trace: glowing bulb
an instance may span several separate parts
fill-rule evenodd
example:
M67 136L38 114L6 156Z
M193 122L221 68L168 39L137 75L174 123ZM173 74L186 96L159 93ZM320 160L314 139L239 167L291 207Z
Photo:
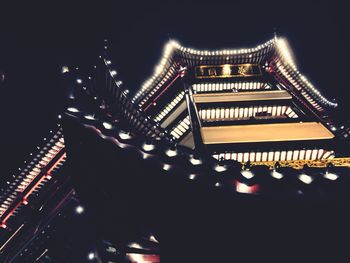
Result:
M283 178L283 174L280 173L274 170L271 172L271 176L275 178L276 179L282 179Z
M140 249L143 247L141 245L135 242L131 243L127 246L131 248L136 248Z
M142 147L145 151L151 151L156 147L152 144L149 144L145 143Z
M251 191L250 187L247 185L243 183L237 183L236 187L236 191L240 193L250 193Z
M95 120L94 116L90 115L85 115L84 117L89 120Z
M339 176L336 174L327 172L324 174L324 178L334 181L338 179Z
M169 164L163 164L163 170L167 171L171 169L169 168L171 168Z
M61 73L63 74L69 72L69 70L68 66L62 66Z
M120 133L119 131L119 137L124 140L127 140L131 138L130 134L129 134L125 132L121 131Z
M79 110L78 109L73 107L71 107L67 108L68 111L73 112L79 112Z
M81 79L77 79L76 81L79 85L80 83L81 85L82 81Z
M190 180L194 180L196 177L196 175L194 174L190 174L189 177Z
M308 184L312 183L313 179L311 176L305 174L301 174L300 176L299 174L299 181L300 179L303 183Z
M166 155L170 157L173 157L177 155L177 151L175 150L169 149L166 151Z
M216 165L214 169L218 172L223 172L227 170L225 166L221 165Z
M192 156L190 158L190 162L194 165L198 165L202 164L202 163L201 159L197 159Z
M82 214L84 211L84 207L83 207L79 205L79 207L78 205L75 209L75 212L78 214Z
M95 254L92 252L91 251L88 255L88 259L91 260L93 260L95 258Z
M155 73L158 75L162 72L163 68L161 65L157 66L155 69Z
M112 129L113 127L110 123L104 122L103 122L102 126L103 125L105 129Z
M154 242L159 243L159 242L155 237L154 235L151 235L149 239L149 240Z
M241 174L247 179L250 179L254 177L254 175L251 171L247 170L243 170L242 172L241 170Z

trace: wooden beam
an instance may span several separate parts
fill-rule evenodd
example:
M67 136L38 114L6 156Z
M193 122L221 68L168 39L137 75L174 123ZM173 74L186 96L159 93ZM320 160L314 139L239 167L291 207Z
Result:
M204 144L218 144L241 143L269 142L286 141L320 140L335 138L334 135L324 126L320 123L316 122L301 122L299 123L284 123L266 124L244 125L223 126L203 127L201 129L202 136Z
M285 100L291 100L292 96L288 92L284 90L274 90L272 91L266 91L244 92L239 92L235 93L231 92L225 93L207 93L193 94L194 102L199 104L204 103L212 103L233 102L256 101L262 101Z

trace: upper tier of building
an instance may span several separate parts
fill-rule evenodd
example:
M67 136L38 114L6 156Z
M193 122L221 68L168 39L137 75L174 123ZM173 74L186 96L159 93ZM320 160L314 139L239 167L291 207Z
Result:
M278 37L275 37L265 43L252 48L242 49L212 50L198 50L181 46L178 42L172 40L167 43L164 48L163 55L159 62L155 67L154 74L147 79L133 97L133 101L141 107L147 102L163 87L171 82L181 70L190 70L195 71L194 77L198 79L203 78L197 68L201 66L221 67L217 78L242 77L256 77L261 73L268 74L289 88L301 94L302 99L306 101L317 111L322 114L329 108L334 108L338 104L324 97L307 79L297 68L292 52L286 39ZM206 72L202 70L204 77L209 76L210 72ZM252 74L245 74L244 70L251 71ZM205 70L210 71L210 67ZM228 70L231 74L226 74Z

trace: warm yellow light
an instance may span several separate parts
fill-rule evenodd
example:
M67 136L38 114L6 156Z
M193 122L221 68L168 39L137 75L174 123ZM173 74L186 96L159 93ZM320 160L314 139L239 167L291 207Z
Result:
M227 64L225 64L224 66L223 64L222 73L224 75L229 75L227 76L231 75L231 66Z

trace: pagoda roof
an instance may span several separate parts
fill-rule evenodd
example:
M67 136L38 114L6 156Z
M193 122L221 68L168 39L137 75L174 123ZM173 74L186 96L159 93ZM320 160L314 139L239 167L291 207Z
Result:
M336 107L337 103L331 101L324 97L304 75L300 73L295 63L293 54L286 39L279 37L274 38L262 44L252 48L240 49L208 50L198 50L182 46L178 41L171 40L165 45L162 57L156 66L153 75L148 78L134 95L132 100L141 106L156 92L165 84L176 76L180 67L184 68L193 67L201 65L238 64L258 64L272 68L272 72L285 88L292 89L297 92L318 111L322 113L325 109Z

